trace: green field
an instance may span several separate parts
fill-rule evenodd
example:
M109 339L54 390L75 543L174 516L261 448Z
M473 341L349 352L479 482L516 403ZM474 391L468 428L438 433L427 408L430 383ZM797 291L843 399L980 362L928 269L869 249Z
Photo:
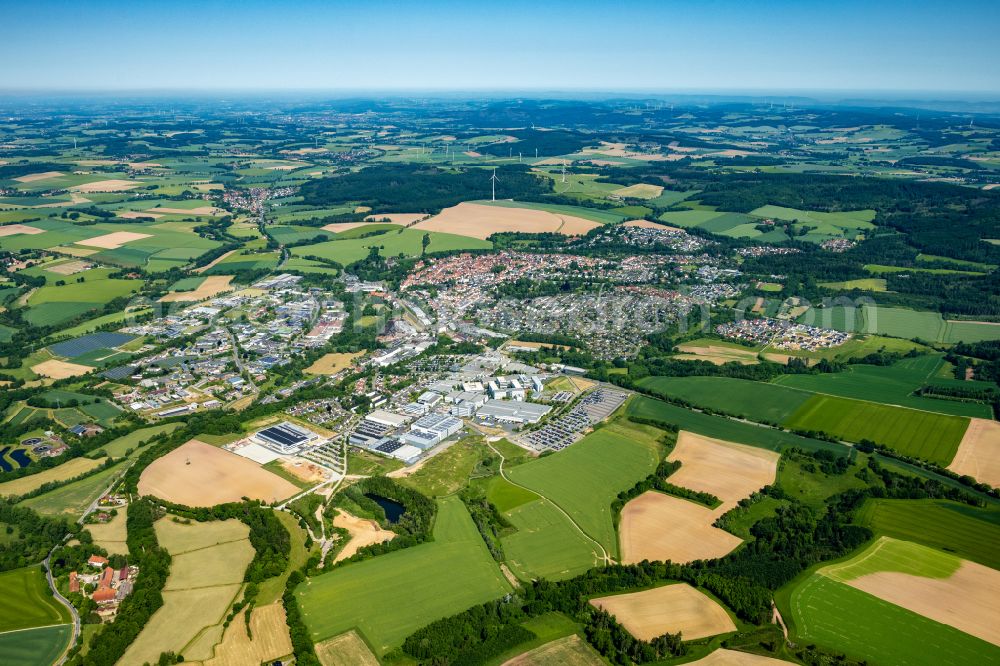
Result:
M989 405L936 399L910 395L925 384L936 383L939 372L944 362L940 355L926 355L899 361L891 366L851 365L841 372L816 374L782 375L773 380L774 384L810 391L919 409L961 416L992 418L992 411Z
M789 221L797 221L801 224L815 228L815 233L833 235L855 235L850 233L874 228L872 222L875 217L875 211L870 209L838 212L817 212L771 205L767 205L751 211L750 215L760 218L768 218Z
M933 664L961 666L972 664L996 663L1000 658L1000 648L984 641L885 601L818 573L814 573L796 586L791 595L792 618L799 641L815 643L843 652L855 658L882 664Z
M886 280L878 278L862 278L837 282L822 282L818 284L825 288L841 291L857 290L883 292L886 291Z
M0 597L0 632L66 623L70 621L69 611L52 596L41 567L36 565L12 570L0 573L0 589L3 593Z
M393 257L401 254L412 257L420 256L422 252L422 240L425 232L414 229L404 229L366 238L339 239L311 245L301 246L292 249L293 256L316 256L337 262L345 266L368 256L370 248L376 246L380 248L380 254L384 257ZM431 242L427 249L430 253L466 249L488 249L493 247L490 242L459 235L436 232L430 232Z
M312 578L296 590L311 637L318 642L356 627L379 655L397 646L415 630L431 622L503 595L512 590L492 558L461 500L456 497L440 499L433 541L357 563L350 564Z
M945 467L952 461L969 422L967 418L921 411L825 395L814 395L782 424L789 428L809 431L820 431L854 442L867 439L889 447L905 455L918 457Z
M848 312L843 308L812 309L797 320L812 325L831 327L838 330L884 335L908 339L918 339L934 342L956 343L961 341L970 342L1000 339L1000 324L970 321L944 320L940 313L881 306L865 306Z
M782 451L791 447L797 447L808 451L827 450L846 455L849 451L842 445L803 437L790 433L736 421L723 417L697 412L644 396L636 396L629 401L626 413L630 416L664 421L673 424L682 429L706 436L750 445L777 451Z
M946 579L954 574L962 564L961 558L911 542L885 537L877 540L847 561L823 568L818 572L840 582L848 582L869 574L881 572L894 572L929 578Z
M788 497L799 501L810 506L817 511L824 511L826 500L832 496L849 490L869 487L870 483L858 477L857 473L867 466L868 456L859 453L845 474L825 474L816 467L812 459L802 460L792 456L785 456L779 462L776 483L784 490Z
M126 435L116 439L101 447L98 451L107 453L111 458L119 458L123 456L128 449L135 449L140 442L150 439L163 432L171 432L179 427L180 423L171 423L169 424L159 425L136 430Z
M44 627L5 633L0 633L0 654L6 666L50 666L57 661L69 642L72 632L72 625L68 624Z
M857 515L856 522L873 530L877 534L911 541L933 548L948 552L993 568L1000 568L1000 510L994 506L989 509L982 509L946 500L902 500L868 499Z
M123 322L131 318L137 318L151 312L151 308L144 307L126 312L118 312L100 316L86 321L76 326L62 330L45 338L47 342L59 338L77 337L94 331L98 328L107 324Z
M109 279L110 269L98 269L94 268L78 276L69 276L64 285L47 284L34 292L28 299L28 308L23 316L34 325L53 325L73 318L88 311L100 308L106 303L114 299L138 291L142 286L141 280ZM75 282L82 277L85 282Z
M870 273L876 275L881 275L891 273L919 273L939 275L966 275L973 276L984 275L984 272L974 271L968 271L953 269L927 268L915 267L907 267L877 264L867 264L863 268Z
M545 499L539 499L519 506L502 514L516 527L517 532L501 539L507 565L518 578L527 581L536 578L563 580L587 571L601 563L601 554L594 544L580 533L552 503Z
M52 516L80 516L87 507L111 482L113 477L123 469L121 463L109 469L105 469L87 477L23 501L18 505L30 508L41 514Z
M665 224L687 228L697 228L717 234L737 238L758 238L764 236L764 232L756 229L756 220L746 214L707 210L687 210L683 211L669 211L660 215L658 219Z
M507 472L509 479L546 497L568 514L587 535L599 542L612 555L617 556L617 542L610 505L619 492L629 488L653 472L664 452L658 443L662 431L620 419L608 424L592 433L579 442L559 452L518 466Z
M675 398L680 398L696 405L759 421L778 423L785 421L801 407L812 396L807 392L788 389L771 384L721 377L649 377L638 381L639 385L648 390Z

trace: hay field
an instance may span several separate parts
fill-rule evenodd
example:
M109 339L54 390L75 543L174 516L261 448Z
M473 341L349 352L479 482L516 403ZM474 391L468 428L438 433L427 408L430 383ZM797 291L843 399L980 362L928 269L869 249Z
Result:
M21 183L30 183L38 181L61 177L65 175L63 172L53 171L43 172L21 176L13 179L14 180Z
M369 215L364 219L369 222L382 222L386 221L392 224L398 224L403 226L407 226L428 217L426 213L382 213ZM344 226L342 225L327 225L324 229L331 226ZM358 226L358 223L348 223L354 226Z
M68 189L73 191L89 193L126 191L141 186L143 183L135 181L116 179L107 179L73 186Z
M643 219L644 220L633 220L623 223L623 226L628 227L632 227L654 229L668 231L682 231L679 228Z
M319 375L332 375L346 368L351 367L353 360L363 353L329 353L318 359L314 363L304 370L305 373Z
M234 276L228 275L213 275L205 278L199 286L193 291L175 292L170 293L160 299L161 302L193 302L207 299L231 289L230 283Z
M134 232L120 231L110 233L84 240L77 241L77 245L82 245L105 249L117 249L129 242L151 237L153 235Z
M582 235L601 224L583 218L528 208L516 208L463 202L453 207L445 209L437 215L414 225L413 229L444 232L486 240L493 233L506 232L535 233L547 232L568 235Z
M7 496L19 496L37 489L46 483L64 481L85 473L99 467L103 462L83 457L78 457L36 474L0 483L0 497Z
M362 547L391 540L397 535L393 531L382 529L376 521L357 517L343 510L338 510L333 522L334 526L346 529L350 534L349 541L333 561L337 562L351 557Z
M620 624L636 638L647 641L667 633L681 632L683 640L692 640L734 631L736 627L726 610L710 598L696 589L684 583L679 583L643 591L593 599L589 603L614 615Z
M688 662L688 666L781 666L795 663L787 661L740 651L721 648L714 651L707 656L696 661Z
M744 365L756 364L758 361L756 352L748 349L741 349L720 345L701 345L685 344L677 346L682 353L673 358L685 360L703 360L718 365L730 362L737 362Z
M59 275L70 275L78 273L90 268L94 265L90 262L79 260L71 260L48 267L44 270Z
M560 666L564 664L570 664L584 666L603 666L606 662L585 642L578 635L574 634L550 642L504 662L502 666Z
M127 538L127 514L126 509L123 507L118 509L118 514L106 523L98 523L85 525L90 533L95 544L105 549L109 554L128 555Z
M172 651L178 654L190 654L186 648L196 645L202 650L206 642L198 640L207 632L222 637L214 628L221 624L234 599L241 588L244 572L255 553L247 538L250 528L235 519L225 521L181 524L165 517L154 525L160 545L168 550L173 558L163 593L164 604L154 614L121 659L122 664L154 663L161 652Z
M1000 422L977 418L972 418L952 462L948 465L948 469L958 474L971 476L977 480L995 487L1000 487Z
M138 488L141 495L154 495L168 501L194 507L205 507L230 502L239 502L243 496L268 502L275 502L289 497L299 491L297 487L284 479L262 468L252 461L224 450L196 440L192 440L157 460L144 470L140 478Z
M742 543L742 539L714 526L713 523L721 513L718 509L714 510L691 501L654 491L648 491L630 501L623 507L619 526L622 564L635 564L644 560L686 563L701 559L714 559L726 555Z
M844 563L819 569L819 573L901 607L996 645L1000 647L1000 608L995 601L1000 598L1000 571L920 545L883 536L859 555Z
M610 194L623 198L653 199L661 195L664 189L664 186L642 183L632 185L615 190Z
M20 224L12 224L8 225L0 226L0 237L3 237L20 234L34 235L44 233L46 231L28 225Z
M315 645L316 654L322 666L379 666L379 661L356 632L353 630L336 637Z
M293 652L283 606L279 602L267 605L255 607L251 614L250 629L253 638L248 634L246 624L242 613L226 628L222 642L215 646L213 657L203 661L203 666L242 666L246 664L268 663Z
M82 375L94 370L93 367L57 360L48 360L30 367L32 371L37 375L54 379L62 379Z
M175 215L212 216L219 215L226 212L224 210L211 206L198 206L189 209L165 207L156 207L143 212L149 212L162 215L170 214Z
M720 498L723 503L717 510L728 511L739 501L766 485L773 483L776 477L779 454L773 451L711 438L681 430L675 447L667 460L681 460L682 467L669 478L670 483L697 491L708 492Z
M325 225L320 229L336 233L345 232L356 228L368 226L372 223L369 222L344 222L340 223L333 223ZM387 214L385 217L389 217Z

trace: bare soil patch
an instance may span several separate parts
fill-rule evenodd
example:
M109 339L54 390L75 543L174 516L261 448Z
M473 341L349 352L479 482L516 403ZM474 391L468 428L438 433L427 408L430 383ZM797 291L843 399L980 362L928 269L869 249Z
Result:
M382 529L375 520L363 519L339 509L334 519L334 526L346 529L350 534L350 540L337 556L335 563L353 556L362 547L391 540L396 536L394 532Z
M85 240L76 241L78 245L108 249L116 249L130 242L151 237L151 234L123 231L106 234Z
M681 632L683 640L692 640L734 631L736 627L727 612L709 597L687 584L680 583L634 593L611 596L590 600L591 604L612 614L636 638L647 641L667 633Z
M145 211L125 211L123 212L118 212L117 217L124 219L139 219L146 218L157 219L163 216L162 215Z
M729 347L713 345L702 346L692 345L679 345L678 349L685 353L676 357L688 360L703 360L711 362L717 365L735 361L745 365L757 364L757 354L750 350L742 350Z
M324 225L321 229L335 233L338 233L365 226L372 224L372 222L345 222L343 223L333 223Z
M0 226L0 237L4 237L21 234L34 235L44 233L44 230L27 225L19 224L12 224L8 225Z
M495 233L504 232L541 233L545 232L560 233L566 235L582 235L601 224L583 218L527 208L515 208L463 202L413 226L413 228L450 233L484 239Z
M29 183L59 177L66 175L63 172L53 171L48 172L42 172L33 174L29 174L12 179L22 183Z
M315 645L317 656L322 666L379 666L379 662L365 642L353 630Z
M655 491L648 491L628 502L622 509L619 528L622 562L626 564L640 563L644 560L685 563L697 560L719 558L729 553L742 543L741 539L721 529L714 527L713 523L721 513L697 503Z
M46 271L49 272L61 275L70 275L78 273L88 269L92 267L92 263L78 260L76 261L68 261L46 268Z
M688 666L777 666L794 663L787 661L749 653L721 648L694 662L689 662Z
M570 664L582 666L603 666L605 663L595 651L576 634L552 641L504 662L503 666L561 666L565 664Z
M94 368L78 364L57 360L48 360L31 367L34 373L38 375L55 379L62 379L82 375L94 370Z
M995 487L1000 486L1000 422L977 418L972 418L953 460L947 469L959 474L972 476L977 480Z
M668 457L669 460L680 460L683 466L669 478L672 484L699 491L711 493L720 498L723 503L717 510L728 511L740 500L775 480L779 456L778 452L701 436L682 430L674 449Z
M116 179L108 179L74 186L68 189L80 192L94 193L103 192L113 192L126 191L141 186L143 183L136 181Z
M47 249L51 252L65 254L71 256L87 257L98 252L98 250L93 248L87 248L72 246L58 246Z
M161 302L188 302L204 300L231 289L230 283L234 276L225 275L219 276L207 276L203 283L196 289L192 291L178 292L173 292L168 294L160 299Z
M143 472L139 481L139 492L143 495L154 495L163 499L188 506L205 507L230 502L239 502L243 496L268 502L275 502L289 497L299 491L293 484L262 468L251 460L196 440L192 440L152 463Z
M1000 596L1000 571L969 561L964 561L957 572L945 579L924 577L898 572L879 572L865 575L845 583L889 602L994 644L1000 646L1000 606L996 603Z
M306 482L313 483L319 482L326 478L326 474L322 468L303 459L296 459L298 463L287 460L283 460L279 463L284 470L290 474Z

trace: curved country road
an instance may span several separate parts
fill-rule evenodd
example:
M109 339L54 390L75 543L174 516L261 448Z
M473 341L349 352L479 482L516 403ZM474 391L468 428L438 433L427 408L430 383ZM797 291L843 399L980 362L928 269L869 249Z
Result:
M64 663L66 659L66 653L76 643L81 630L81 622L80 617L76 609L58 590L55 584L50 568L50 559L52 555L62 544L61 543L50 551L43 562L43 566L45 570L46 579L54 597L61 603L68 608L73 619L73 632L69 642L56 664L60 665Z

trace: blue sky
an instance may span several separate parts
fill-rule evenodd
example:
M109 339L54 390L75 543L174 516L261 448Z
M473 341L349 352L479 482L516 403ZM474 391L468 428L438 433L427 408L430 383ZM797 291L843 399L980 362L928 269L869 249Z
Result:
M642 2L601 2L549 0L437 1L292 2L251 0L229 1L32 1L3 3L0 48L0 89L218 89L641 90L645 91L732 90L969 91L1000 94L1000 1L923 1L701 0Z

